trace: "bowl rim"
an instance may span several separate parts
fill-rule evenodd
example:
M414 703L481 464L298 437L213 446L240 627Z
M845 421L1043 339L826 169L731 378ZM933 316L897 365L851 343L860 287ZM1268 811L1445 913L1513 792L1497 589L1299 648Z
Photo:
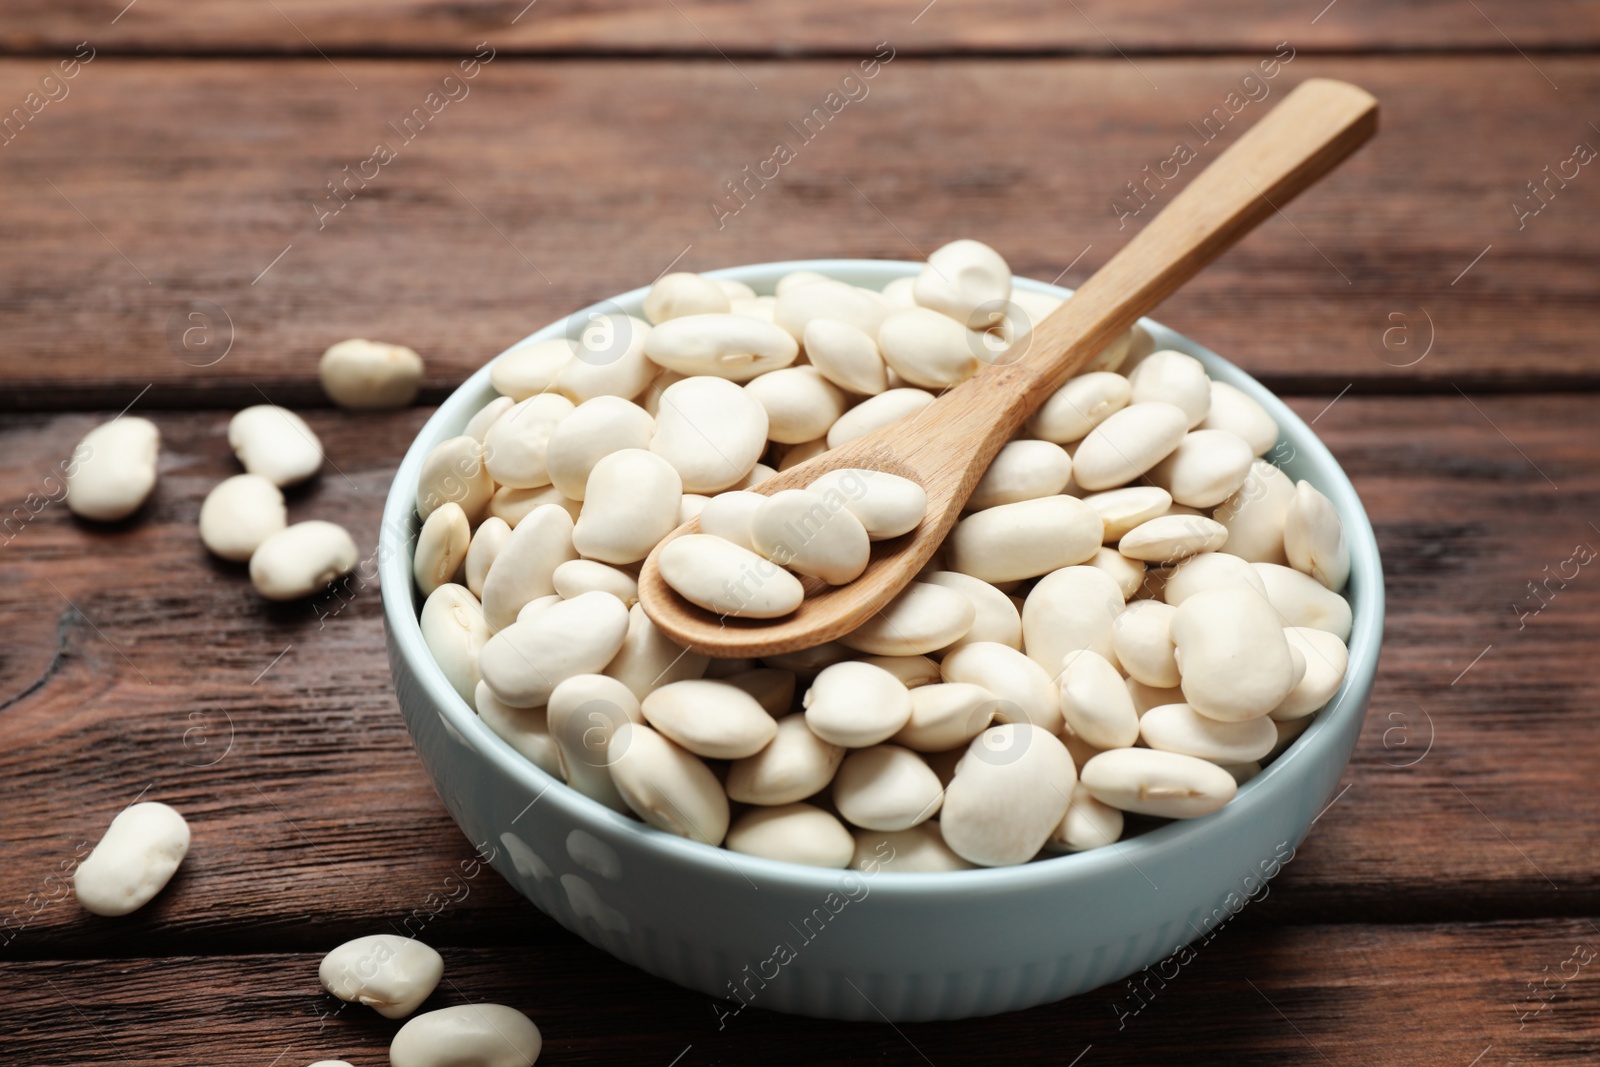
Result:
M1382 566L1371 521L1345 471L1307 423L1253 377L1213 351L1149 318L1139 319L1160 348L1175 348L1201 358L1211 378L1232 384L1262 404L1278 423L1281 439L1328 473L1315 486L1331 500L1342 520L1351 556L1351 577L1345 593L1354 608L1348 666L1341 687L1308 728L1218 811L1198 819L1176 820L1098 849L1047 856L1019 865L944 872L872 872L874 890L900 894L971 895L1070 884L1127 864L1155 863L1171 852L1190 849L1209 834L1225 834L1292 791L1299 769L1331 757L1343 719L1365 716L1366 699L1349 700L1352 693L1369 693L1379 658L1385 605ZM739 873L777 880L792 889L824 893L836 887L841 876L861 871L813 867L734 852L660 831L591 799L540 769L492 731L452 687L422 640L412 569L412 548L416 538L415 487L427 450L461 428L487 399L491 358L450 394L421 427L398 467L385 499L378 552L384 619L389 635L389 655L400 655L451 731L478 757L490 762L536 798L557 787L570 817L710 878L726 876L731 863ZM871 277L882 284L920 272L923 263L903 260L815 259L759 263L701 271L704 277L746 282L761 291L785 274L801 270ZM539 329L504 350L557 336L590 314L640 308L649 285L593 303ZM1072 295L1071 289L1017 276L1013 288L1064 299Z

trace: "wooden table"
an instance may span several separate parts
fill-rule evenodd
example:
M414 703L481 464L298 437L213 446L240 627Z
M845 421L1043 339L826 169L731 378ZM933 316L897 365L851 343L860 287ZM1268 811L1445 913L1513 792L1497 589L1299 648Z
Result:
M230 412L265 398L301 409L327 445L328 469L290 502L291 515L344 522L370 552L392 470L429 409L355 417L330 410L315 381L315 359L331 341L362 335L410 343L427 357L426 405L507 344L566 311L680 268L827 255L914 258L959 235L993 243L1021 274L1076 284L1141 224L1129 189L1189 142L1205 161L1298 80L1324 74L1360 82L1384 101L1383 133L1366 150L1171 300L1158 317L1245 366L1313 422L1361 490L1384 551L1391 614L1376 696L1345 784L1283 876L1136 1014L1120 986L1010 1016L940 1025L840 1025L748 1012L721 1030L710 1001L635 972L570 936L486 872L428 923L448 968L435 1005L491 999L523 1007L545 1031L547 1064L875 1063L1594 1064L1600 1057L1600 730L1600 579L1592 562L1600 542L1599 173L1577 158L1600 147L1600 12L1582 0L1188 4L1026 0L820 0L814 3L316 0L11 0L0 33L0 381L0 497L5 520L0 643L0 1062L285 1065L332 1057L378 1065L394 1025L321 993L315 964L331 946L429 908L470 848L425 781L391 694L374 584L335 606L269 605L197 542L198 503L235 465L224 440ZM78 910L63 876L118 810L140 795L177 805L195 827L191 856L171 888L133 917L103 921ZM138 519L105 529L75 521L58 501L57 467L88 427L124 408L156 420L164 437L160 488ZM782 140L795 152L777 178L730 193ZM884 58L871 80L845 82L873 52ZM1188 175L1146 193L1157 207Z

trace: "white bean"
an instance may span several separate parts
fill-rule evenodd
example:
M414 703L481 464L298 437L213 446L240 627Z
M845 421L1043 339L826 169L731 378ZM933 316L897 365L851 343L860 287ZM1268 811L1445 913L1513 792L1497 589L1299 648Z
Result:
M502 1005L474 1003L436 1010L414 1017L403 1026L393 1039L389 1051L391 1067L533 1067L543 1046L539 1029L523 1013Z
M516 404L489 429L484 442L485 463L495 482L502 486L529 489L551 484L547 461L548 442L557 425L576 409L571 401L559 394L546 393L533 396Z
M720 537L706 534L689 534L676 537L661 549L657 561L664 582L682 597L714 614L748 618L776 618L796 610L804 598L803 587L794 575L753 552Z
M643 302L643 309L646 319L653 325L684 316L729 312L730 308L730 296L718 283L689 272L673 272L662 276L653 283Z
M157 480L160 438L159 431L151 421L135 416L120 416L89 431L74 449L66 473L66 500L69 510L85 519L107 522L123 519L138 511L152 493Z
M1353 621L1352 610L1348 601L1311 577L1291 568L1263 563L1254 563L1254 567L1265 585L1267 597L1279 615L1279 625L1316 628L1330 633L1348 643Z
M1122 375L1106 371L1093 371L1071 378L1046 399L1028 422L1028 430L1041 439L1059 444L1067 444L1081 440L1113 414L1128 405L1132 388Z
M883 322L877 334L878 347L884 361L908 383L930 388L943 388L960 382L971 376L979 367L978 353L985 351L982 336L968 329L965 324L924 306L892 312Z
M1264 460L1255 460L1243 486L1214 511L1213 518L1228 530L1228 538L1224 551L1253 563L1287 564L1284 537L1288 508L1295 492L1294 484L1279 468Z
M969 683L935 683L911 688L912 711L907 723L889 739L895 743L920 752L939 752L961 747L988 727L1001 707L1000 701L986 689Z
M1287 627L1284 633L1291 646L1301 652L1306 663L1306 670L1303 677L1270 715L1274 720L1285 721L1311 715L1327 704L1341 684L1348 667L1348 649L1338 636L1319 629L1300 627Z
M494 560L512 532L511 526L502 518L491 516L484 520L473 534L463 566L465 584L477 596L481 598L483 582Z
M1083 769L1081 782L1097 800L1123 811L1174 819L1199 817L1215 811L1231 800L1237 789L1237 783L1228 772L1212 763L1182 754L1137 748L1104 751L1090 759Z
M1248 585L1265 595L1266 587L1253 566L1239 557L1223 551L1212 551L1190 556L1171 570L1162 589L1162 596L1166 603L1175 607L1191 596L1209 589L1230 585Z
M352 410L379 410L405 407L412 403L418 391L423 370L422 358L410 347L360 339L353 339L334 344L324 352L319 365L319 375L324 391L338 406Z
M470 437L482 442L488 431L497 420L517 402L509 396L497 396L472 416L462 431L462 435Z
M1202 715L1185 702L1153 708L1138 720L1138 734L1151 749L1180 753L1220 764L1246 763L1264 757L1275 744L1278 735L1271 719L1263 718L1232 722L1221 722Z
M827 666L818 674L802 699L807 727L825 742L852 748L861 748L881 743L899 731L909 720L912 708L910 692L896 676L883 668L859 661L846 661Z
M800 801L821 791L832 780L845 754L845 747L821 740L809 727L804 714L791 714L778 718L774 739L758 752L730 764L726 785L728 797L741 803L779 805Z
M597 462L607 455L625 449L646 449L654 432L655 420L641 407L621 397L599 396L580 404L553 428L546 446L545 460L550 481L565 497L579 501L584 500L589 476Z
M1290 565L1316 579L1334 592L1342 591L1348 579L1350 570L1350 552L1343 533L1342 522L1332 502L1309 483L1303 480L1298 483L1285 516L1284 547Z
M799 346L796 339L778 325L747 316L728 314L696 314L673 319L656 326L645 340L644 353L653 363L686 375L710 375L736 382L745 382L758 376L791 365L798 356Z
M420 627L424 641L446 678L463 700L473 705L480 678L477 660L491 633L478 600L465 587L447 583L436 588L425 600L420 617Z
M532 599L518 611L515 621L524 622L531 620L550 607L566 599L557 594L550 594Z
M730 301L759 299L754 289L745 283L736 280L723 278L706 278L723 291Z
M1170 513L1147 521L1123 536L1118 545L1119 550L1124 556L1156 563L1172 563L1200 553L1217 551L1227 542L1228 532L1220 523L1200 515Z
M490 381L496 391L519 402L554 389L557 378L561 371L573 358L574 346L566 337L557 337L536 341L525 341L504 352L490 366Z
M914 282L913 292L918 305L932 309L964 324L981 308L1000 305L1011 298L1012 276L1008 264L994 249L978 241L964 239L951 242L934 251Z
M936 683L941 680L940 664L926 655L907 655L903 656L865 656L860 661L881 668L894 675L909 689ZM849 650L843 650L847 656Z
M635 447L607 454L596 463L587 481L583 508L572 532L572 544L581 555L608 563L627 564L643 560L658 543L677 526L682 493L682 480L672 464L655 452Z
M640 605L636 604L629 608L628 626L622 647L606 667L604 673L621 681L640 699L657 686L681 680L700 677L710 661L707 656L681 648L664 635L647 616Z
M1234 722L1263 717L1280 704L1296 682L1289 646L1276 610L1258 591L1245 586L1225 586L1198 593L1178 606L1170 627L1186 701L1201 713L1219 721Z
M881 293L882 298L894 309L918 306L915 301L914 294L915 276L905 276L893 280L886 284Z
M944 546L948 568L994 583L1037 577L1063 567L1081 564L1093 557L1102 543L1103 522L1093 509L1077 498L1059 495L1001 505L968 515L956 524Z
M796 288L821 282L834 282L828 276L815 271L801 270L788 273L780 278L776 284L774 291L777 295L781 296Z
M1104 525L1104 542L1115 543L1124 535L1144 522L1167 513L1172 504L1171 495L1164 489L1153 486L1132 486L1088 495L1082 499L1099 514Z
M1129 604L1112 622L1112 644L1118 662L1130 677L1148 686L1163 688L1174 688L1180 685L1180 674L1174 654L1175 648L1171 638L1171 622L1176 613L1175 607L1157 600L1140 600Z
M501 702L481 679L474 692L474 704L479 716L489 729L525 758L553 777L565 780L566 774L560 749L550 731L547 707L515 708Z
M73 873L74 892L81 906L92 914L108 917L126 915L144 906L167 884L187 854L191 834L183 817L171 807L157 802L141 802L124 809L114 819L96 846Z
M572 357L559 367L553 389L577 405L598 397L607 395L630 400L644 392L658 373L658 366L644 355L644 344L651 331L647 322L632 316L591 313L570 347Z
M952 589L967 598L972 604L975 612L974 621L965 634L949 647L947 652L977 641L995 642L1019 649L1023 648L1023 624L1021 614L1010 598L988 583L963 573L951 571L934 571L920 577L919 581Z
M496 555L483 580L483 604L485 617L491 629L497 631L512 624L521 608L533 599L554 594L553 573L561 563L577 558L573 543L574 525L570 515L560 507L546 505L535 510L515 526Z
M324 458L319 438L301 417L286 409L272 405L256 405L240 411L231 419L228 428L228 443L247 472L261 475L281 487L305 481L317 473Z
M1125 600L1135 595L1145 583L1147 572L1145 561L1132 559L1123 555L1114 548L1101 547L1086 565L1105 573L1117 586Z
M824 810L803 802L784 805L752 808L741 815L728 832L725 847L735 852L804 865L838 869L847 868L854 854L855 839L839 820Z
M1085 649L1066 654L1059 679L1061 710L1067 726L1087 743L1101 749L1130 747L1139 739L1140 719L1121 676L1108 660L1091 650Z
M574 675L599 673L621 647L628 625L628 608L608 593L592 592L555 604L527 622L514 622L488 639L478 658L483 679L499 699L513 707L533 707L547 702L556 684Z
M1186 354L1170 350L1153 352L1128 373L1132 402L1136 404L1156 401L1174 404L1187 414L1187 428L1197 427L1209 413L1211 398L1210 381L1200 361Z
M464 562L471 540L470 524L460 506L452 502L439 507L424 521L416 543L414 554L413 575L419 589L425 597L441 585L452 580Z
M1221 503L1245 484L1254 458L1249 446L1243 439L1227 430L1193 430L1183 438L1173 452L1148 472L1150 481L1168 490L1176 503L1197 508L1211 508Z
M472 522L478 521L483 515L495 491L495 484L484 461L484 445L475 438L463 435L445 440L433 448L424 459L417 487L417 509L419 517L424 521L438 506L451 501L459 504Z
M630 810L610 770L625 750L616 737L623 726L645 722L637 698L618 679L583 672L564 679L551 690L546 710L546 723L567 783L579 792L621 813Z
M1022 613L1023 647L1028 656L1053 675L1062 669L1064 655L1088 648L1107 660L1113 659L1112 622L1124 608L1124 596L1115 581L1099 569L1087 566L1073 566L1054 571L1039 580L1026 597Z
M1184 696L1180 687L1166 688L1149 686L1129 676L1126 682L1127 688L1136 710L1142 716L1153 708L1168 704L1184 702Z
M887 389L886 367L874 337L848 322L825 318L812 318L803 331L803 344L810 362L826 378L840 388L854 394L875 395Z
M920 655L950 646L968 632L977 616L971 601L958 592L925 582L912 582L878 612L851 632L838 638L839 643L854 650L875 655Z
M715 759L739 759L753 755L769 743L776 734L776 723L756 699L738 687L719 680L700 679L675 682L655 689L643 699L641 706L646 721L663 735L697 755Z
M1232 432L1247 442L1254 455L1261 456L1271 450L1277 442L1279 430L1275 421L1259 403L1240 389L1225 382L1213 380L1210 384L1211 403L1208 413L1200 425L1200 429L1218 429Z
M869 559L870 545L865 527L843 504L842 498L835 504L820 492L789 489L766 496L751 515L750 538L755 550L768 559L798 573L819 578L831 585L845 585L864 573Z
M679 471L685 492L713 493L730 487L751 473L766 445L767 417L759 402L734 383L711 377L695 377L674 383L662 392L650 449L662 456Z
M645 725L626 723L619 728L611 743L617 754L609 772L628 807L656 829L715 846L721 844L727 835L730 817L729 801L715 774L693 754Z
M580 559L563 562L552 573L552 582L558 594L567 600L592 590L611 593L629 607L638 601L638 588L636 579L624 570L589 559Z
M873 875L881 868L898 873L927 873L973 869L972 865L953 852L944 842L937 821L928 821L906 830L893 832L857 830L854 834L856 844L850 867Z
M813 283L792 287L779 292L774 310L774 322L797 340L802 339L809 323L816 319L831 319L846 322L872 337L876 337L878 330L889 310L880 295L827 279Z
M199 528L202 541L209 550L221 558L236 562L246 562L263 541L286 528L286 508L282 492L273 482L258 475L240 474L226 479L210 491L202 505L199 516Z
M365 1004L387 1019L399 1019L411 1014L435 989L443 973L443 959L437 951L418 940L393 934L375 934L347 941L328 953L319 964L319 980L326 990L343 1001Z
M487 509L489 516L499 518L514 529L529 515L547 505L554 505L566 511L575 521L581 509L580 502L569 499L552 485L533 489L523 489L501 486L495 490Z
M844 413L828 432L826 439L829 448L837 448L870 432L911 416L933 403L934 395L922 389L905 387L890 389L871 397Z
M755 513L768 500L765 495L743 490L732 490L712 496L699 514L700 530L704 533L722 538L750 551L756 551L752 537L752 524Z
M355 542L343 527L330 522L312 520L291 525L265 539L250 558L249 569L252 583L258 593L269 600L282 601L298 599L320 591L336 579L346 574L357 564L358 552Z
M917 754L910 749L891 744L881 744L851 753L842 763L833 781L832 798L841 815L853 825L866 829L889 831L903 830L922 823L936 814L943 799L943 791L937 776Z
M835 490L843 497L843 506L859 519L873 542L906 534L920 523L926 512L926 494L922 487L910 479L880 471L855 468L838 468L822 475L810 484L809 489L825 495Z
M1109 415L1084 438L1073 455L1074 480L1085 490L1107 490L1132 482L1155 466L1176 448L1188 431L1188 414L1173 404L1157 401L1134 403Z
M1112 844L1119 840L1124 830L1124 817L1121 811L1097 800L1081 781L1074 785L1068 810L1047 844L1050 848L1071 852L1083 851Z
M947 846L965 859L982 867L1024 863L1038 853L1066 814L1077 775L1071 756L1054 733L1034 724L1014 723L991 727L972 741L957 767L954 779L946 787L940 825Z
M1013 440L1003 446L976 485L966 505L968 511L977 511L1011 503L1056 495L1063 492L1072 478L1072 461L1070 455L1060 446L1044 440Z
M946 682L964 682L982 687L992 693L1001 702L994 717L1001 723L1028 722L1057 734L1063 723L1057 687L1052 673L1019 651L998 643L978 642L962 647L948 654L941 665L942 676Z
M768 438L779 443L796 444L824 437L833 424L846 410L847 404L843 392L821 374L816 366L794 366L764 373L748 381L744 387L764 408L768 417Z

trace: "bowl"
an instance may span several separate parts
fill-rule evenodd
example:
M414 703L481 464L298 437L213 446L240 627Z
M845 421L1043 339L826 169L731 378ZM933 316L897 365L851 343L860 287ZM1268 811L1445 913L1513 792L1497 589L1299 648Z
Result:
M495 395L485 366L455 391L426 423L398 469L385 506L379 552L388 653L400 705L424 767L454 820L509 884L567 929L626 963L712 998L721 1020L750 1007L842 1020L949 1020L1026 1008L1100 987L1171 957L1243 907L1287 863L1334 792L1355 744L1370 698L1380 650L1384 604L1381 566L1371 524L1347 476L1306 424L1261 385L1221 357L1148 319L1142 322L1158 345L1200 358L1212 377L1235 385L1265 406L1281 427L1274 458L1292 479L1307 479L1332 500L1351 548L1349 667L1341 688L1304 734L1214 815L1166 824L1109 847L1009 867L933 874L824 870L737 854L651 829L584 796L534 766L488 729L451 687L421 639L411 550L419 528L413 499L423 458L435 444L460 433L470 417ZM768 293L785 273L810 270L875 289L921 270L918 262L817 260L761 264L708 272ZM647 289L640 287L571 317L585 323L590 310L639 312ZM1019 278L1016 287L1065 299L1070 290ZM565 319L532 334L530 341L563 335Z

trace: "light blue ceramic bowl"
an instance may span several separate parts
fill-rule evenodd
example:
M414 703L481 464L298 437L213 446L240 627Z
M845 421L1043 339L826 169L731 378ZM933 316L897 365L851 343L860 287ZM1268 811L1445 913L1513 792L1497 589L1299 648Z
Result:
M452 689L423 644L411 571L415 533L414 494L423 457L437 443L454 435L494 395L486 366L441 404L402 461L386 503L379 550L388 648L398 699L424 765L453 818L512 885L563 926L621 960L717 1000L719 1013L747 1006L836 1019L947 1020L1020 1009L1095 989L1163 960L1210 931L1282 866L1331 797L1353 750L1370 697L1379 656L1385 603L1381 567L1371 524L1348 478L1305 423L1252 378L1207 349L1146 319L1159 347L1186 351L1203 361L1212 377L1235 385L1262 403L1281 426L1278 461L1292 478L1309 480L1330 498L1341 515L1353 562L1347 594L1355 611L1348 673L1338 694L1303 735L1217 814L1167 825L1109 847L1013 867L938 874L850 873L809 868L740 855L652 830L585 797L533 766L490 731ZM920 270L920 263L818 259L710 271L768 293L783 274L805 268L875 289ZM607 302L638 315L646 288ZM1020 278L1017 287L1065 298L1070 291ZM562 334L560 321L532 335L533 340Z

